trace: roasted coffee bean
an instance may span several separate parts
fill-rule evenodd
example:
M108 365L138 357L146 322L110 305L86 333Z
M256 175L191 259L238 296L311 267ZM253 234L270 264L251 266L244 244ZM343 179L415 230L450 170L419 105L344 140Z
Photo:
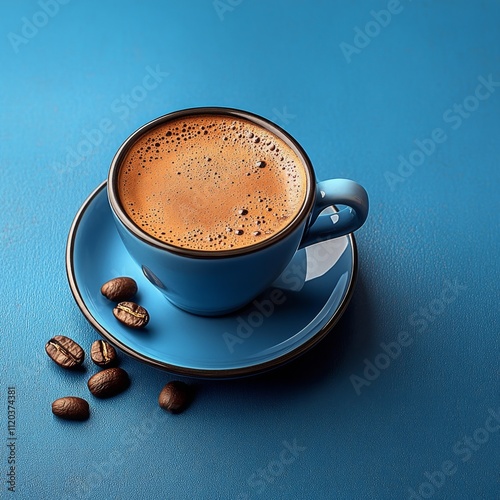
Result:
M130 380L126 371L121 368L116 367L114 368L108 368L97 373L88 380L88 388L93 395L99 398L106 398L114 396L124 391L130 384Z
M112 345L107 342L103 340L97 340L92 343L91 350L91 358L93 362L97 365L101 367L110 367L117 363L117 356L116 351Z
M149 315L146 309L139 305L135 303L131 302L121 302L113 309L113 313L116 318L127 326L134 328L141 328L147 325L149 321Z
M89 418L89 405L87 401L78 397L69 396L67 397L63 397L56 400L52 403L52 413L61 418L69 420L85 420Z
M73 340L65 336L59 335L49 340L46 344L45 349L50 358L58 365L65 368L75 368L81 365L85 356L84 350Z
M160 407L172 413L180 413L185 410L192 400L192 390L186 383L179 381L171 381L164 386L159 395L158 401Z
M138 291L137 283L131 277L118 277L113 279L112 279L102 285L101 292L106 298L115 302L120 302L132 299Z

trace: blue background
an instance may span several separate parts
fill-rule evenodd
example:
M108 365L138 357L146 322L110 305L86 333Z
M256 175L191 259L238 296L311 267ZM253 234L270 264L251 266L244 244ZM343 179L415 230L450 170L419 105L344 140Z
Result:
M500 412L498 317L499 310L500 8L499 1L289 1L239 0L66 2L3 1L0 23L1 92L0 97L0 245L2 310L0 316L0 498L24 498L320 499L327 498L366 499L419 498L468 499L500 499L500 433L492 416ZM363 184L371 195L370 219L356 235L360 261L359 278L351 304L334 330L321 344L294 363L266 376L236 381L196 381L197 398L185 414L174 416L157 409L157 393L172 376L122 356L122 365L134 380L128 392L109 400L91 400L92 418L79 424L57 420L50 412L50 402L68 393L89 398L85 380L96 369L86 362L87 373L66 373L50 361L44 351L45 342L56 333L70 336L86 347L97 337L73 301L65 276L65 243L73 217L89 193L105 178L113 154L128 135L145 122L169 111L206 104L243 108L273 120L295 136L311 157L319 178L349 177ZM8 387L16 387L16 493L8 492ZM384 356L384 346L402 337L412 341L393 359ZM473 99L481 78L494 82L484 100ZM139 89L149 69L158 71L155 89ZM424 142L436 132L441 143ZM400 155L416 165L402 167ZM416 153L419 139L428 153ZM391 7L393 14L372 14Z

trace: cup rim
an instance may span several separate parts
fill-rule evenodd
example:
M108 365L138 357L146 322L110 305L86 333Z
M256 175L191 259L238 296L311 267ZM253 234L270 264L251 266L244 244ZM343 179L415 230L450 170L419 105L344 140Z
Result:
M310 160L304 149L291 135L278 125L271 121L254 113L238 109L225 107L194 107L168 113L151 120L136 130L127 137L113 157L109 170L107 186L108 198L112 211L125 228L137 238L151 246L182 256L197 258L224 258L249 254L271 246L295 231L305 219L311 215L315 200L316 183L315 174ZM241 248L222 250L201 250L177 246L155 238L147 233L132 221L126 213L121 203L118 191L117 182L118 175L123 158L139 138L151 130L169 121L185 117L210 114L231 116L249 121L263 128L272 133L285 142L300 158L305 169L307 182L305 199L299 211L293 220L284 228L265 240Z

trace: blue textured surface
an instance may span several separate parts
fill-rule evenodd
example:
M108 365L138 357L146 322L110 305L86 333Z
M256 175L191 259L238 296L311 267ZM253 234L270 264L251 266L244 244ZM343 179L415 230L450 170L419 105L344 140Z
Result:
M0 97L0 244L2 312L0 316L0 445L1 498L218 499L404 498L499 499L500 431L493 416L500 412L498 303L500 110L500 4L495 1L446 1L306 2L239 0L86 2L55 2L5 1L0 23L1 92ZM297 138L311 158L320 180L334 176L356 179L369 190L372 214L357 236L361 270L353 300L334 332L310 353L276 373L255 379L197 382L198 396L187 412L173 417L157 408L157 394L170 376L125 357L121 365L131 374L132 387L117 398L99 401L89 397L85 380L95 369L87 360L85 373L65 373L49 360L42 347L53 334L69 335L86 347L97 337L74 303L65 276L64 251L71 220L86 197L105 177L114 152L130 133L148 120L178 108L218 105L247 109L277 122ZM93 416L85 423L62 422L50 414L50 402L68 393L89 398ZM9 428L8 387L15 387L15 428ZM9 458L14 460L15 493L8 491Z

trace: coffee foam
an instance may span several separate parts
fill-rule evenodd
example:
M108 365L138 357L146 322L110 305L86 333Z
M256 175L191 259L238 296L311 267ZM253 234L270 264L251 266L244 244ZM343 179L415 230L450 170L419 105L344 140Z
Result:
M307 186L306 174L300 158L285 142L266 130L243 119L220 115L195 115L166 123L146 133L131 147L122 162L118 178L119 198L126 213L135 224L152 237L175 246L204 251L212 251L238 249L264 241L283 229L292 221L304 204Z

